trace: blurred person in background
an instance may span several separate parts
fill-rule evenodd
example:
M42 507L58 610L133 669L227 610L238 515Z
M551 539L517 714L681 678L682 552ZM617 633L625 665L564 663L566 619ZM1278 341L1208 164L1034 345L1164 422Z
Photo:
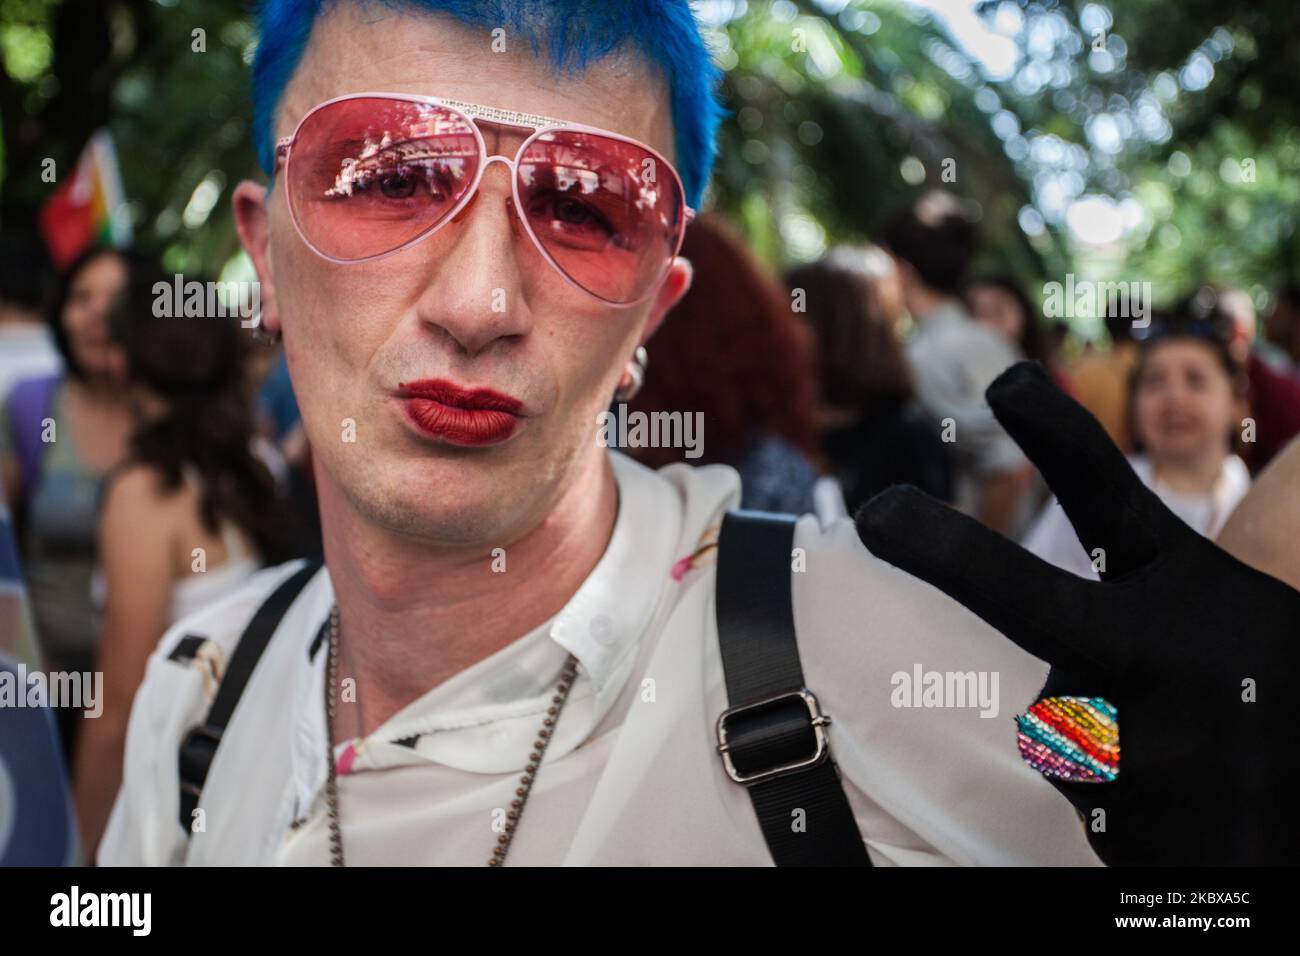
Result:
M1155 319L1139 350L1130 397L1130 417L1136 452L1128 457L1135 472L1177 516L1202 535L1215 537L1251 486L1248 468L1233 450L1240 445L1240 422L1246 411L1246 379L1220 328L1182 312L1171 317ZM1055 565L1078 575L1098 579L1104 556L1087 554L1059 503L1053 500L1023 542L1026 549Z
M1179 308L1194 317L1212 323L1226 336L1235 361L1244 369L1247 377L1251 434L1245 445L1244 457L1252 473L1260 472L1300 430L1300 380L1274 369L1261 356L1256 336L1257 318L1253 302L1243 290L1206 285L1202 286Z
M15 383L26 379L53 376L58 372L62 364L49 327L45 324L43 313L47 261L37 237L10 231L0 237L0 401L4 400Z
M55 715L48 703L43 706L0 706L0 867L76 865L80 858L65 765L60 750ZM18 693L27 694L34 672L42 673L43 663L27 601L15 537L0 482L0 674L4 680L12 680Z
M1264 323L1263 339L1259 344L1259 350L1262 358L1280 372L1300 377L1300 284L1286 281L1275 293L1272 308Z
M899 328L902 313L902 293L896 268L888 255L879 249L841 247L815 263L794 268L785 278L793 294L804 296L805 316L813 334L819 396L815 411L821 454L841 487L847 513L852 514L873 495L894 484L911 484L948 503L952 500L951 462L940 437L915 401L911 372L904 354Z
M91 580L96 560L96 502L102 478L124 457L134 421L124 388L125 357L108 332L108 312L133 272L142 268L141 260L132 253L96 247L81 255L62 276L47 317L65 367L58 375L25 380L14 385L7 399L0 435L0 465L18 533L37 630L51 670L89 672L94 664L99 626L91 595ZM76 722L65 709L58 713L65 747L70 751Z
M1056 382L1067 392L1072 391L1068 377L1057 360L1055 341L1038 318L1041 309L1035 307L1019 282L1008 275L991 274L982 276L968 283L963 294L965 306L976 321L987 325L1015 347L1020 357L1039 362L1047 368Z
M78 737L73 779L83 842L92 854L102 833L120 782L128 718L133 697L144 676L146 661L169 625L239 589L262 564L283 559L282 507L270 469L254 451L252 415L243 377L244 357L236 320L209 316L157 317L153 309L155 280L168 287L168 280L142 272L134 277L110 318L111 337L124 352L128 374L126 394L136 421L127 457L105 480L99 524L99 545L104 585L103 626L98 665L104 676L103 716L87 722ZM199 657L195 666L214 669L204 679L215 677L223 663Z
M1128 413L1131 383L1139 356L1139 348L1134 335L1133 320L1117 311L1103 318L1109 341L1109 349L1090 349L1069 368L1067 373L1073 388L1074 397L1099 421L1117 447L1126 454L1134 450Z
M626 412L702 414L703 427L702 454L688 459L683 448L625 448L626 452L653 469L684 460L694 465L724 462L738 470L742 482L742 508L800 514L813 512L817 472L811 461L815 445L812 413L815 394L808 334L792 311L790 299L729 224L716 214L706 214L688 226L680 255L695 267L692 285L647 346L651 356L662 355L641 391L627 403Z
M906 349L919 401L937 432L951 431L955 468L955 505L996 531L1013 534L1027 519L1026 506L1035 471L993 415L984 397L990 383L1018 359L1016 350L1002 336L972 319L958 296L979 242L975 227L953 196L942 192L928 192L895 215L883 231L882 242L898 263L906 307L917 327Z

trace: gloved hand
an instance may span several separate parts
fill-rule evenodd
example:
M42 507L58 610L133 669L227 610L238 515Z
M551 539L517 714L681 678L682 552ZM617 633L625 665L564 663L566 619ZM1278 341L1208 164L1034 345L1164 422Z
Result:
M1236 559L1177 519L1140 480L1094 418L1052 383L1039 365L1022 362L999 376L986 393L995 415L1041 472L1063 507L1087 552L1104 551L1102 582L1088 581L1052 566L912 487L893 487L874 498L855 516L859 536L874 555L940 588L1051 668L1041 696L1104 697L1117 707L1120 751L1118 777L1112 782L1051 781L1083 815L1092 848L1107 864L1295 864L1300 855L1300 815L1296 808L1300 763L1300 593ZM1007 747L1017 747L1017 729L1008 726Z

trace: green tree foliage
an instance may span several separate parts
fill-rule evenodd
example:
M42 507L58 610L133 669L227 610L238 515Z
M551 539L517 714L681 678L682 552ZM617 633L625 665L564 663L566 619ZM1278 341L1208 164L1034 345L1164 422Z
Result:
M1202 279L1241 284L1262 300L1266 289L1300 269L1296 216L1300 158L1293 0L1128 0L1108 5L1067 0L971 0L992 38L1013 46L1012 62L995 71L976 42L917 4L889 0L697 0L723 74L728 109L710 200L742 224L762 255L778 266L816 255L831 244L871 238L887 215L923 187L946 187L965 199L987 239L983 265L1011 271L1031 286L1072 269L1103 278L1121 273L1154 280L1161 298L1172 298ZM0 0L0 224L30 225L53 186L40 180L41 161L51 157L66 172L93 130L107 124L116 137L138 242L161 252L172 269L216 271L238 250L229 214L229 190L240 178L257 173L249 136L248 71L255 39L246 0ZM1127 225L1123 238L1084 245L1067 226L1074 202L1105 196Z
M215 271L238 249L229 211L229 186L256 170L249 134L248 86L254 33L246 4L233 0L0 0L0 51L5 72L0 77L0 129L3 135L3 165L0 182L0 224L31 228L39 207L69 172L93 130L107 125L114 134L137 243L165 254L168 267L190 271ZM52 184L41 180L42 161L53 158L60 179Z
M980 79L976 63L956 48L937 23L899 3L852 4L832 15L829 4L751 3L744 13L726 23L716 40L726 72L725 95L733 114L724 128L714 186L717 202L745 224L761 251L777 262L809 257L829 243L869 239L893 211L925 187L945 188L965 197L1000 265L1028 276L1064 268L1067 256L1058 229L1044 229L1040 243L1032 243L1018 224L1019 211L1031 202L1030 184L1019 174L990 123L989 88Z

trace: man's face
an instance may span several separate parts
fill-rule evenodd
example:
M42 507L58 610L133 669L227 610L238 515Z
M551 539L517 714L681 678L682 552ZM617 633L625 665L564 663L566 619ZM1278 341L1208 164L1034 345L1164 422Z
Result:
M394 532L446 545L504 546L543 521L565 488L604 465L596 443L597 415L607 407L628 360L689 283L689 265L677 262L656 298L637 308L617 309L596 301L567 283L535 250L509 209L510 169L496 162L487 168L475 200L466 213L414 247L376 262L336 265L307 249L292 226L281 181L263 207L255 185L242 184L235 201L241 236L260 273L266 325L282 329L292 381L322 480L330 482L362 520ZM613 58L593 64L582 74L560 75L532 55L529 37L506 35L507 52L493 52L491 32L473 30L444 17L375 5L339 4L317 20L307 50L280 103L275 137L287 136L311 107L342 94L369 91L429 95L566 119L633 136L672 158L672 126L665 87L639 60ZM404 382L443 379L465 389L491 389L521 402L518 425L506 440L475 448L432 436L412 420L411 403L398 396ZM529 131L483 124L487 152L512 157Z

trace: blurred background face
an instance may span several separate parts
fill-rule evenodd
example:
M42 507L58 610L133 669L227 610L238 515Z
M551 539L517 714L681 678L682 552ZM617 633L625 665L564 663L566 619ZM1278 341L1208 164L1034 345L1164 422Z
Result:
M1236 402L1231 379L1211 346L1192 340L1179 339L1153 345L1145 359L1135 387L1135 416L1138 433L1153 460L1179 462L1196 460L1207 454L1227 455L1230 450L1229 436L1236 423Z
M897 326L905 308L904 293L901 275L892 258L886 253L876 248L867 251L868 272L882 315L891 326Z
M1256 314L1254 306L1249 297L1242 290L1228 289L1220 293L1220 309L1231 321L1231 331L1230 349L1236 361L1245 364L1256 335Z
M281 184L268 199L269 244L262 270L264 302L270 294L282 329L289 368L315 458L328 480L365 520L399 533L451 544L503 545L539 523L580 470L600 467L604 451L596 446L597 415L608 406L626 363L643 335L653 305L615 310L574 289L540 257L509 210L510 170L495 162L489 165L469 212L420 244L380 261L346 265L327 262L305 246L291 224ZM317 20L307 51L280 104L276 136L290 135L301 116L324 100L355 91L385 91L437 96L573 120L638 138L672 159L672 128L665 87L636 61L598 61L583 74L558 76L522 42L510 44L510 53L492 53L489 37L442 17L386 7L340 4ZM403 383L438 378L468 389L489 388L522 402L520 425L506 441L486 447L460 447L431 438L412 424L398 392ZM488 153L512 157L528 131L483 126Z
M1266 320L1265 333L1268 341L1282 349L1294 359L1300 358L1300 313L1286 297L1279 297L1273 309Z
M1015 343L1019 342L1027 318L1015 297L1002 288L991 285L974 285L967 294L968 307L976 320L988 325L1009 341Z
M88 378L115 378L122 374L124 367L121 349L112 340L109 333L108 316L115 301L125 288L129 269L120 257L110 252L89 261L72 280L61 320L74 359Z

